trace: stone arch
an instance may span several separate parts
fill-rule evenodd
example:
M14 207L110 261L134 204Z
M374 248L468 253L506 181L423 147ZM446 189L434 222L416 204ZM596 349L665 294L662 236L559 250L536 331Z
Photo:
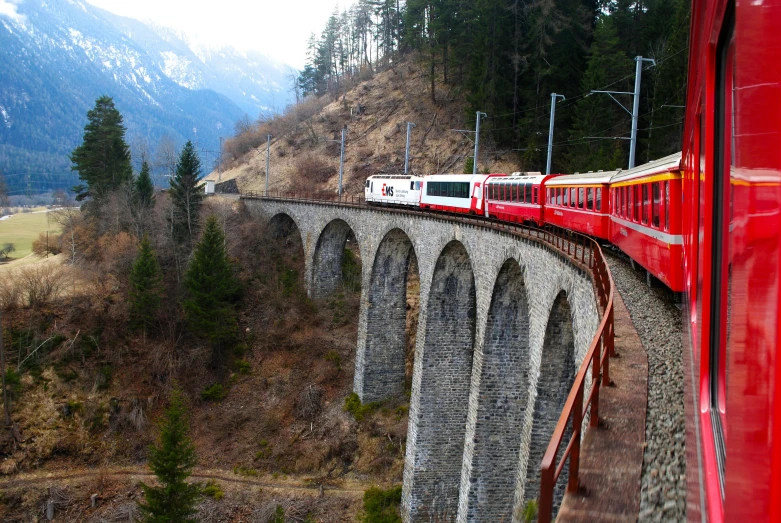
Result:
M303 248L303 236L296 220L292 217L290 213L284 212L280 212L271 217L269 224L271 234L274 239L285 238L295 242L295 238L300 241Z
M548 319L542 349L539 376L536 388L537 394L534 406L533 422L524 496L527 501L539 498L540 467L543 457L574 381L576 370L572 309L566 291L560 290L554 301ZM563 496L566 479L566 466L559 479L556 489L557 505ZM560 447L560 456L565 451L566 443ZM571 426L566 432L571 435ZM569 438L565 434L565 442Z
M342 265L344 258L345 247L349 238L356 239L352 228L343 220L338 218L329 222L323 229L318 238L313 255L311 296L315 299L324 298L333 294L338 290L342 281Z
M408 277L410 270L417 271L417 260L412 242L406 233L395 227L384 236L376 252L371 272L368 293L367 326L362 389L359 393L363 402L377 401L403 395L405 386L407 317L407 301Z
M476 320L476 288L473 268L467 251L462 243L454 240L447 244L437 259L428 294L425 324L425 335L420 363L415 363L421 375L413 380L419 384L417 417L415 431L416 444L410 492L405 495L412 501L408 505L414 513L409 515L409 521L449 521L455 519L457 509L471 378Z
M529 383L530 314L525 281L521 267L515 259L509 259L503 265L495 281L485 329L479 385L479 401L475 424L467 511L464 521L487 522L512 521L516 482L519 472L519 455L522 444L521 436L527 408Z

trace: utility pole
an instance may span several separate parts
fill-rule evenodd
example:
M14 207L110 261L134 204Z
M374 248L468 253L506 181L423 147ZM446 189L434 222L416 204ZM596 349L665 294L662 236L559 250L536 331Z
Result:
M408 174L409 167L409 163L410 143L411 129L417 125L411 122L407 122L406 150L405 155L405 159L404 174Z
M2 388L4 407L4 425L7 427L11 427L11 422L9 404L9 400L6 387L5 368L5 364L3 340L2 336L3 332L2 323L2 310L0 310L0 374L2 374Z
M635 160L637 133L639 114L639 102L641 82L642 66L643 62L651 62L652 66L656 66L655 60L650 58L645 58L639 55L635 57L636 65L636 75L634 92L600 91L602 90L592 91L589 94L598 93L603 93L607 94L632 117L632 124L630 138L629 169L635 167ZM633 109L631 112L612 95L633 95Z
M339 179L338 196L340 202L342 198L342 188L343 174L344 162L345 140L347 130L347 126L345 125L342 130L341 139L340 167L339 174Z
M267 148L266 169L266 173L265 192L265 196L268 196L269 175L270 155L270 141L273 135L269 134L267 136Z
M553 142L554 130L555 108L556 108L557 98L560 97L564 100L566 99L563 95L555 93L551 93L551 106L550 121L549 130L548 147L547 156L546 171L546 175L549 175L551 170L552 148Z
M473 167L473 174L478 174L478 161L479 147L480 127L481 115L487 117L488 115L483 112L477 111L476 116L475 145Z
M219 144L218 175L218 183L221 182L221 168L222 150L223 138L224 137L220 136L219 140Z

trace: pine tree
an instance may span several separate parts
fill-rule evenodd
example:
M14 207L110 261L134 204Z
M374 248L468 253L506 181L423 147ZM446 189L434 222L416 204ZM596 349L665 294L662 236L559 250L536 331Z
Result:
M207 220L203 235L195 250L193 258L185 275L184 282L190 297L183 304L189 326L193 332L208 339L211 344L215 363L218 363L223 347L236 336L237 320L234 305L239 296L240 286L233 272L233 268L226 251L224 234L215 215L211 215Z
M73 165L71 169L78 172L80 180L87 184L74 187L77 202L90 197L95 200L100 200L105 194L132 180L132 172L129 147L125 141L125 129L122 116L115 107L112 99L107 96L102 96L96 100L95 108L87 113L88 122L84 129L83 143L74 149L70 156Z
M613 140L613 136L628 136L631 124L631 120L623 109L607 95L597 94L581 98L575 106L574 124L570 134L571 146L568 151L568 160L571 171L608 170L627 166L628 148L623 140ZM598 21L590 51L591 53L581 87L582 91L587 93L591 90L602 89L606 86L615 91L629 91L632 79L633 63L625 53L617 32L613 18L609 16L602 16ZM628 98L625 105L632 101Z
M158 444L150 448L150 466L160 483L160 487L153 487L142 483L146 501L140 508L144 516L143 521L150 523L174 523L195 521L196 504L201 495L201 485L186 483L187 479L191 474L196 461L195 448L188 434L189 424L181 392L175 388L171 393L169 405L160 424Z
M179 243L186 243L193 244L199 228L199 217L201 204L204 197L204 192L198 185L201 173L201 166L199 157L192 143L188 141L183 148L173 176L170 181L171 195L173 206L172 224L174 239Z
M145 235L140 244L138 254L134 262L130 275L130 282L131 286L129 294L131 321L133 325L142 329L145 336L147 330L154 320L162 300L161 273L159 265L147 237Z
M148 208L153 206L154 202L154 185L151 178L150 169L148 162L145 159L142 164L140 173L134 184L136 203L143 208Z

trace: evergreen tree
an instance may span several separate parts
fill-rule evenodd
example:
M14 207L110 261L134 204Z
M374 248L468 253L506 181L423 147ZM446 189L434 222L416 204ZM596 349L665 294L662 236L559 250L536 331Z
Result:
M201 165L199 157L192 143L188 141L183 148L173 176L170 181L170 190L173 207L172 225L174 239L179 243L193 244L199 228L199 216L201 204L204 197L204 191L198 185L201 173Z
M130 282L131 286L129 294L131 321L134 326L142 328L145 336L147 330L154 320L162 300L161 271L153 250L145 234L140 244L138 253L130 273Z
M151 178L150 169L148 162L145 159L142 164L140 173L134 184L135 196L137 204L143 208L148 208L153 206L154 202L154 185Z
M626 167L628 155L628 147L624 140L613 140L613 136L628 136L631 125L631 120L625 110L605 94L596 94L579 99L575 107L574 125L570 134L571 146L568 152L569 169L573 171L604 170ZM591 49L591 53L581 87L582 92L601 89L608 85L610 90L627 92L631 88L633 65L632 60L625 54L618 36L613 18L608 16L602 16L598 21ZM631 103L631 98L625 98L624 105Z
M85 183L73 188L78 202L90 197L98 201L107 193L132 180L132 172L129 147L125 141L125 129L122 116L115 107L112 99L107 96L102 96L96 100L95 107L87 113L88 122L84 129L83 143L74 149L70 156L73 171L78 171L80 180Z
M144 521L150 523L174 523L195 521L196 504L201 495L201 485L187 483L187 479L191 474L196 461L195 448L188 434L189 424L181 392L175 388L171 393L169 405L160 424L158 443L150 448L149 464L160 483L160 487L153 487L142 483L146 502L140 505Z
M202 238L196 247L194 255L183 280L190 297L183 304L189 326L193 332L208 339L211 344L215 363L219 363L219 357L224 346L236 337L237 317L234 305L239 296L240 285L233 272L233 268L225 248L225 239L216 216L211 215L207 220Z

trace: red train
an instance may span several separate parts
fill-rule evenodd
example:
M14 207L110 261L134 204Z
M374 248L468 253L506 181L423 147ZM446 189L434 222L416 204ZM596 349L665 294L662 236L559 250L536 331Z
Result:
M781 52L781 0L730 1L724 0L694 0L692 5L688 87L683 152L682 194L683 282L686 293L684 323L687 327L684 348L687 436L688 519L720 521L781 521L781 361L778 350L781 319L781 244L781 69L777 63Z
M781 521L781 359L778 348L781 341L781 173L781 35L781 0L692 0L688 86L682 153L625 171L589 173L554 177L493 175L470 185L469 203L460 210L505 220L555 224L610 241L675 291L684 291L684 346L687 470L687 519L694 521Z

